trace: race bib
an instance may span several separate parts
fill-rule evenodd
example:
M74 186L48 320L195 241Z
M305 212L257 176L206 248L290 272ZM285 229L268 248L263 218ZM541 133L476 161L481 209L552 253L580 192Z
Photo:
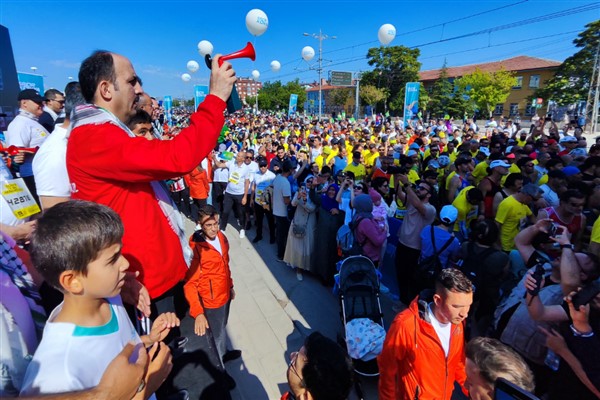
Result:
M237 185L240 179L239 173L237 172L232 172L229 178L229 182L235 185Z
M2 195L13 213L18 219L24 219L41 211L38 205L31 194L22 178L17 179L7 180L2 183Z

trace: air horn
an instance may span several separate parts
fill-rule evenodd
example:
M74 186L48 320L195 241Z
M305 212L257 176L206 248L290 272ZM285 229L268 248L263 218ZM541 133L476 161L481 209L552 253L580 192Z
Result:
M234 52L230 54L221 56L218 61L220 67L224 61L239 58L250 58L253 62L256 58L255 51L253 46L251 42L248 42L246 46L242 49L238 51ZM230 96L227 101L227 109L229 113L233 113L238 110L242 108L241 102L235 86L234 85ZM205 62L208 68L212 70L212 59L209 53L205 57Z

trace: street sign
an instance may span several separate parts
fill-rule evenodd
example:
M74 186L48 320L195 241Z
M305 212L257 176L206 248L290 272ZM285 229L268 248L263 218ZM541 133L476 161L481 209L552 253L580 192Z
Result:
M352 72L332 71L331 70L330 82L332 86L353 86L352 83Z

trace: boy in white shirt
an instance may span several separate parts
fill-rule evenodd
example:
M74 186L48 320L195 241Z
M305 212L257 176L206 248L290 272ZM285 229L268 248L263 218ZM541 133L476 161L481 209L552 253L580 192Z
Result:
M31 240L31 260L46 281L64 294L64 300L51 314L45 327L42 339L27 370L22 387L21 396L67 392L88 389L96 386L109 363L130 341L150 348L148 358L152 361L134 399L138 400L150 398L166 378L172 368L170 351L162 341L172 328L179 325L179 320L174 313L166 313L158 316L149 335L139 337L127 315L121 301L120 292L130 263L121 255L123 226L119 216L109 207L85 201L70 201L53 206L39 220Z

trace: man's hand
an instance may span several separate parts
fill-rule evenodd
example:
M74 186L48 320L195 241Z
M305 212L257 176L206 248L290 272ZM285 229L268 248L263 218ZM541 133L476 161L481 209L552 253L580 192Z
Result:
M148 394L152 394L158 389L168 376L173 367L172 360L172 356L169 347L163 343L155 343L150 350L148 356L151 361L146 376L146 387L144 392Z
M409 180L407 175L403 174L398 174L397 176L399 181L404 185L409 183Z
M18 152L12 159L13 162L17 164L23 164L25 160L25 152L21 151L18 151Z
M199 336L204 336L204 335L209 327L208 321L207 320L204 314L199 314L195 319L194 330L195 334Z
M136 279L139 275L139 271L132 272L127 270L124 284L121 291L121 295L123 302L134 306L147 317L149 317L151 312L150 307L151 302L149 293L145 286Z
M222 54L217 54L212 60L212 64L210 80L210 88L209 92L226 102L229 97L236 80L235 72L230 63L226 61L219 67L218 61Z
M6 232L10 237L16 241L27 241L30 239L31 235L37 224L37 221L31 221L16 225L11 227L6 226Z
M245 206L247 202L247 195L243 195L241 202L242 206Z
M133 398L136 393L145 374L148 366L148 355L145 348L141 345L136 347L133 343L128 343L118 355L113 360L108 366L103 375L98 385L94 390L100 394L100 398L104 398L114 400L129 400ZM137 359L134 364L129 361L137 350Z
M553 351L558 355L562 355L565 351L569 351L567 345L562 335L552 328L551 327L550 331L540 326L538 327L546 336L546 345L549 349Z
M152 343L155 343L163 340L167 336L171 329L175 327L180 325L180 321L177 317L175 313L170 312L168 313L164 313L159 315L155 320L148 336Z

